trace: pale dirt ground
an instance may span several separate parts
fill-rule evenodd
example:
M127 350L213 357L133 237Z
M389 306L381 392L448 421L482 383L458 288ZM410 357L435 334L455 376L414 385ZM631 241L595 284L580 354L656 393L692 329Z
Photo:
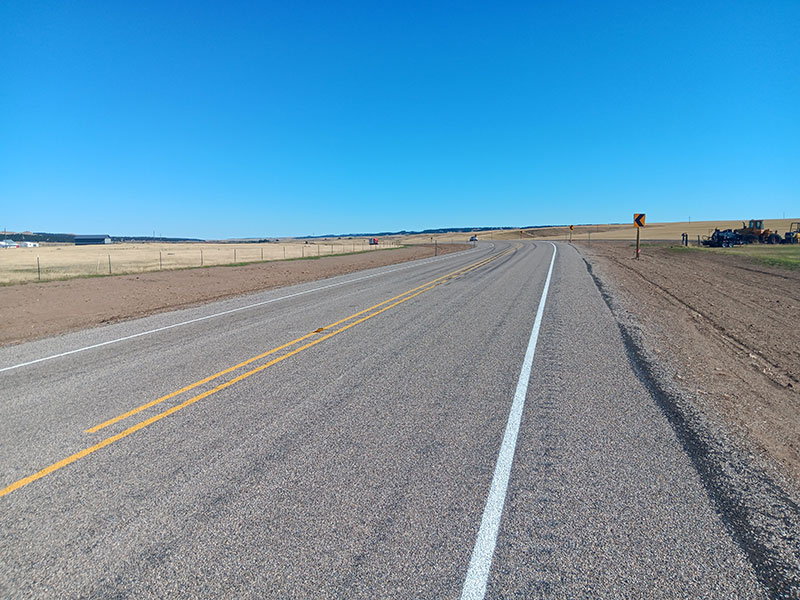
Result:
M322 279L333 276L433 256L433 246L418 245L411 247L305 260L267 262L233 267L214 267L88 278L0 286L0 345L7 345L104 324L120 321L242 294ZM463 245L438 245L438 254L444 254L472 247Z
M760 265L743 257L707 251L671 249L665 245L644 247L640 260L635 260L631 243L593 242L576 245L598 275L610 285L616 297L642 327L646 343L655 355L674 366L676 384L691 397L700 411L714 416L777 464L779 469L796 482L800 482L800 299L800 271Z
M395 247L391 241L382 239L378 246L369 246L366 238L350 239L314 239L307 244L298 241L286 243L127 243L90 246L58 245L46 245L35 248L20 248L0 249L0 283L14 283L39 280L39 268L42 281L75 277L113 274L137 273L182 268L287 259L376 250Z

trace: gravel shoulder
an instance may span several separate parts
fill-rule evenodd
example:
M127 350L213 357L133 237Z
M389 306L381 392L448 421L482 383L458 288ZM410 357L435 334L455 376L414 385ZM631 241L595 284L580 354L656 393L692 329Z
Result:
M256 263L242 266L214 267L25 284L0 287L0 346L9 345L208 302L244 294L318 280L362 270L431 257L435 251L433 245L417 245L396 249L310 259ZM438 254L460 251L472 247L464 244L440 244Z
M628 244L596 243L591 246L580 246L580 250L603 280L610 279L608 284L625 309L636 318L653 353L676 368L675 383L694 396L697 407L717 416L772 458L796 481L800 481L800 337L797 327L800 322L800 272L756 265L743 258L700 251L672 249L668 246L644 248L640 261L632 260L632 250Z
M659 246L644 247L638 262L630 243L598 242L576 245L619 324L634 363L687 451L709 494L730 531L760 573L772 573L773 582L763 581L774 597L792 597L800 592L800 546L797 537L800 526L800 353L797 325L800 321L800 272L758 265L742 257Z

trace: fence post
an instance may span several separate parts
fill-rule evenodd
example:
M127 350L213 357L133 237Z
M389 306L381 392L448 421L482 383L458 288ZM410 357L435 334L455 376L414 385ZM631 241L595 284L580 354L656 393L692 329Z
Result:
M264 258L264 249L262 245L261 250L261 259L263 262Z
M201 267L204 266L203 250L201 247L200 251L201 265L200 265Z
M41 281L41 273L40 262L40 258L37 254L37 264L38 280Z
M235 247L234 250L234 262L237 262L237 251Z
M162 256L162 252L163 251L159 250L159 270L163 270L163 263Z
M108 255L108 261L109 271L109 275L113 274L112 273L111 258L109 253Z

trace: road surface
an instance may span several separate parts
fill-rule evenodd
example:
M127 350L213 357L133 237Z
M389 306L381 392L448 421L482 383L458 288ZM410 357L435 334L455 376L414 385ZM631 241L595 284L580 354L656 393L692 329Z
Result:
M637 375L615 321L575 249L568 244L481 242L474 250L263 293L21 345L0 349L0 597L502 598L653 597L767 597L750 562L728 532L670 425Z

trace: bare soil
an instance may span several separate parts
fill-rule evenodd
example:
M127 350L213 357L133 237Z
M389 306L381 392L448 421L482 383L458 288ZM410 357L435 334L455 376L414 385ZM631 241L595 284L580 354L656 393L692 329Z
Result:
M276 288L433 256L433 245L417 245L403 248L313 259L268 262L232 267L214 267L36 283L20 284L0 287L0 345L8 345L104 324L116 322L248 293ZM442 254L463 250L471 246L462 244L439 244L437 253Z
M594 271L641 327L645 341L651 352L674 367L674 383L693 400L696 409L717 419L776 464L781 473L800 483L800 271L760 265L745 258L706 251L659 246L642 248L641 260L635 260L631 243L595 242L590 245L582 243L577 246Z

